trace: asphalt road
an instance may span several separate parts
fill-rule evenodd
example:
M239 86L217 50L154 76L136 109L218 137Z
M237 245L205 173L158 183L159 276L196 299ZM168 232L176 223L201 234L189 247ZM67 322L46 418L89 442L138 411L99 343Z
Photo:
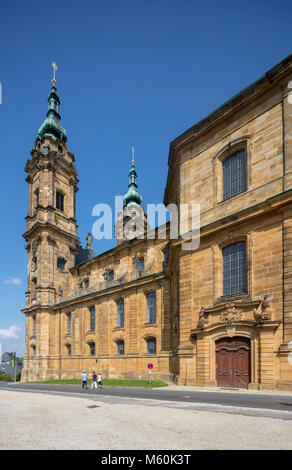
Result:
M144 400L146 405L146 400L156 400L166 402L172 402L194 405L206 405L223 407L236 409L237 408L257 411L257 415L267 416L267 411L280 412L284 412L288 419L292 419L292 396L285 395L241 393L240 392L230 393L219 392L171 390L157 388L151 389L139 388L105 387L101 390L82 390L80 386L74 385L34 384L12 384L0 382L0 390L3 388L17 392L16 390L39 393L60 394L64 396L70 396L78 394L78 396L105 401L107 399L125 399L129 402L134 399Z

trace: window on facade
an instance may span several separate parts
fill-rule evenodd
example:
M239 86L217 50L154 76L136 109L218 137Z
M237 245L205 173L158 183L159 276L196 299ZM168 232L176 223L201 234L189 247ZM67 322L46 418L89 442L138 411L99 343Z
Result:
M117 302L117 327L124 327L124 301L125 300L121 299Z
M68 312L67 315L67 334L71 334L71 312Z
M156 339L154 338L150 338L146 340L147 352L147 354L156 354Z
M36 336L36 317L35 315L31 318L33 318L33 336Z
M36 355L36 346L33 345L31 349L32 351L32 357L35 357Z
M86 290L89 286L89 279L85 279L84 283L84 287Z
M38 207L39 203L39 191L38 188L35 192L35 204L36 208Z
M117 354L120 355L124 355L124 341L121 340L117 342Z
M156 321L156 292L152 292L146 295L146 322L149 323L155 323Z
M139 270L139 271L143 271L144 269L144 258L139 258L138 262Z
M70 357L71 355L71 345L69 344L66 345L67 352L67 356Z
M89 353L91 356L95 356L95 343L89 343Z
M108 274L108 280L110 281L114 280L114 271L112 270L110 270Z
M90 331L94 331L95 329L95 306L91 306L89 309L89 319L90 327Z
M64 211L64 196L61 192L57 191L56 194L56 208L62 211Z
M57 258L57 268L61 270L62 271L66 270L65 269L65 265L66 261L62 258Z
M246 293L246 249L245 242L239 242L233 244L226 247L222 250L223 262L223 295L229 295L241 293Z
M227 158L223 162L223 201L245 191L246 189L246 154L245 149L238 151Z

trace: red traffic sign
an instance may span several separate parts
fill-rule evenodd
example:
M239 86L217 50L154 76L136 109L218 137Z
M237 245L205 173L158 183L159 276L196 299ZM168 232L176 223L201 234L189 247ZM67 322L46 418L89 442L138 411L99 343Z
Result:
M148 369L152 369L153 368L153 364L152 363L148 363L148 366L147 364Z

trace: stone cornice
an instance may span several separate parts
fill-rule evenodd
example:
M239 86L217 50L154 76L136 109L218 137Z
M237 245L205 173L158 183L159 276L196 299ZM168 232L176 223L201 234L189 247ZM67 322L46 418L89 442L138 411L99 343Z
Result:
M64 230L48 222L43 223L38 221L33 226L22 235L26 240L33 235L33 233L39 229L43 230L44 228L48 230L50 230L54 232L58 232L63 234L72 239L79 241L79 240L78 236Z
M292 189L280 193L254 205L233 213L221 219L216 219L215 221L200 227L200 237L206 237L210 235L214 235L214 233L236 225L240 224L253 218L268 214L270 212L277 210L285 205L292 204ZM191 234L188 238L180 238L172 242L172 246L178 246L185 242L188 242L192 240Z
M160 273L155 273L148 276L114 286L109 287L105 289L91 292L82 296L77 297L73 297L66 300L57 304L56 303L56 308L60 308L64 307L69 304L71 305L79 303L85 301L90 301L108 294L113 294L123 290L132 288L133 287L140 287L146 284L150 284L151 282L159 280L167 277L164 272L158 272Z

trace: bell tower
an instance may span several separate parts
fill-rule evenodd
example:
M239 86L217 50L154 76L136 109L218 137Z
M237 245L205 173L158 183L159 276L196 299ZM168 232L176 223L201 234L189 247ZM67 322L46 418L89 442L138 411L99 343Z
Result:
M147 218L142 205L142 196L138 191L137 178L137 174L135 166L134 153L134 148L132 148L132 158L131 167L129 173L129 178L128 191L123 198L123 206L122 210L118 215L115 227L115 233L117 244L119 244L126 240L130 240L134 238L143 238L148 226L147 223Z
M27 175L28 191L28 213L26 217L26 230L24 234L28 258L27 265L27 279L26 306L23 311L26 316L26 349L23 376L24 380L55 378L59 367L59 323L55 305L68 295L71 289L71 279L70 268L75 265L76 249L78 244L75 203L78 182L77 173L74 163L75 159L66 146L67 138L66 132L60 123L61 117L59 113L60 100L57 92L55 74L48 100L48 111L45 119L38 132L35 143L25 167Z

